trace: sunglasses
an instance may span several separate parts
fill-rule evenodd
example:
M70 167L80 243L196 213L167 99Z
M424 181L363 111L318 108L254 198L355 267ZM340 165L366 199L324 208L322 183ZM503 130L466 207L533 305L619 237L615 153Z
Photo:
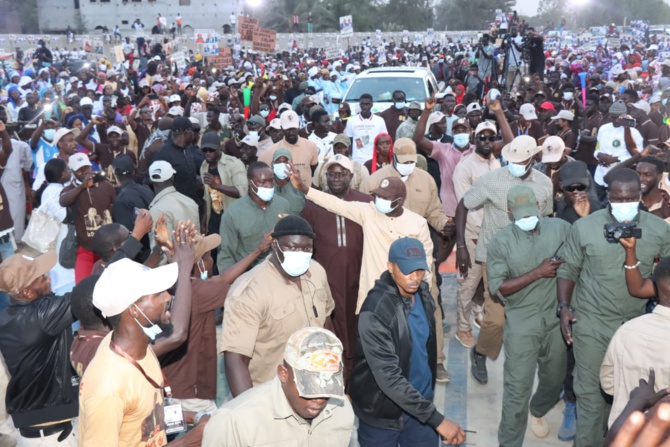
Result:
M208 148L202 148L201 151L207 153L211 153L216 152L216 149Z
M575 184L577 185L572 185L564 187L564 190L567 192L572 193L576 191L582 192L586 190L588 186L581 184Z
M483 141L482 142L486 141L493 142L497 141L497 136L495 135L485 135L480 134L478 137L479 141Z

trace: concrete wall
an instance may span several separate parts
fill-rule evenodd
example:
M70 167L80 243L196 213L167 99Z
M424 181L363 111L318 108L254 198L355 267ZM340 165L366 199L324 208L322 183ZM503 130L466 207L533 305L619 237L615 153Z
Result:
M144 23L145 29L149 34L159 12L166 17L169 25L174 22L178 12L183 16L183 27L200 28L211 28L221 31L223 24L228 24L231 12L237 11L239 0L156 0L152 1L118 0L103 1L99 0L78 0L79 10L88 32L92 32L99 26L105 26L112 30L116 24L123 31L128 31L137 17ZM64 30L69 25L75 28L76 20L75 0L38 0L39 20L42 33L54 30Z

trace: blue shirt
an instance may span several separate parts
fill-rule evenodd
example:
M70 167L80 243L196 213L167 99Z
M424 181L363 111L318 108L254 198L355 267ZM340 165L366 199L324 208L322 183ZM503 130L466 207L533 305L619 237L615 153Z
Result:
M409 383L427 399L432 400L434 395L432 387L432 376L429 365L426 345L429 337L429 322L422 302L419 294L415 294L414 301L408 317L408 323L412 341L412 350L410 364Z

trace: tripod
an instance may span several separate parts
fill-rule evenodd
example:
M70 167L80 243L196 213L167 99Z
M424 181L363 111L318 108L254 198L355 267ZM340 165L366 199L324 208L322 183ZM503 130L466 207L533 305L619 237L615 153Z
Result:
M517 77L522 78L524 74L522 70L523 57L519 60L511 45L518 46L514 41L515 37L511 36L507 36L504 41L505 49L505 56L502 73L504 84L500 83L501 90L507 93L511 91L515 85ZM514 71L510 77L510 62L513 62ZM522 48L518 50L523 54L523 50Z

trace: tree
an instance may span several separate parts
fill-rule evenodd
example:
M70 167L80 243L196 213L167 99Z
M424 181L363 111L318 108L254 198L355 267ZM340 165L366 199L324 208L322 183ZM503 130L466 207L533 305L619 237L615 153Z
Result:
M500 8L505 14L514 9L515 0L443 0L437 7L435 23L437 27L442 29L446 26L448 30L486 30L489 24L495 21L495 10Z
M279 32L292 32L292 16L297 14L300 18L302 32L306 32L305 25L308 13L312 13L314 32L335 32L339 30L339 16L353 15L354 31L371 31L379 27L378 18L381 5L374 0L270 0L260 15L262 26L273 29Z
M433 23L433 13L430 0L390 0L383 8L384 23L397 24L397 26L392 26L389 28L397 28L415 31L422 31L432 27Z

